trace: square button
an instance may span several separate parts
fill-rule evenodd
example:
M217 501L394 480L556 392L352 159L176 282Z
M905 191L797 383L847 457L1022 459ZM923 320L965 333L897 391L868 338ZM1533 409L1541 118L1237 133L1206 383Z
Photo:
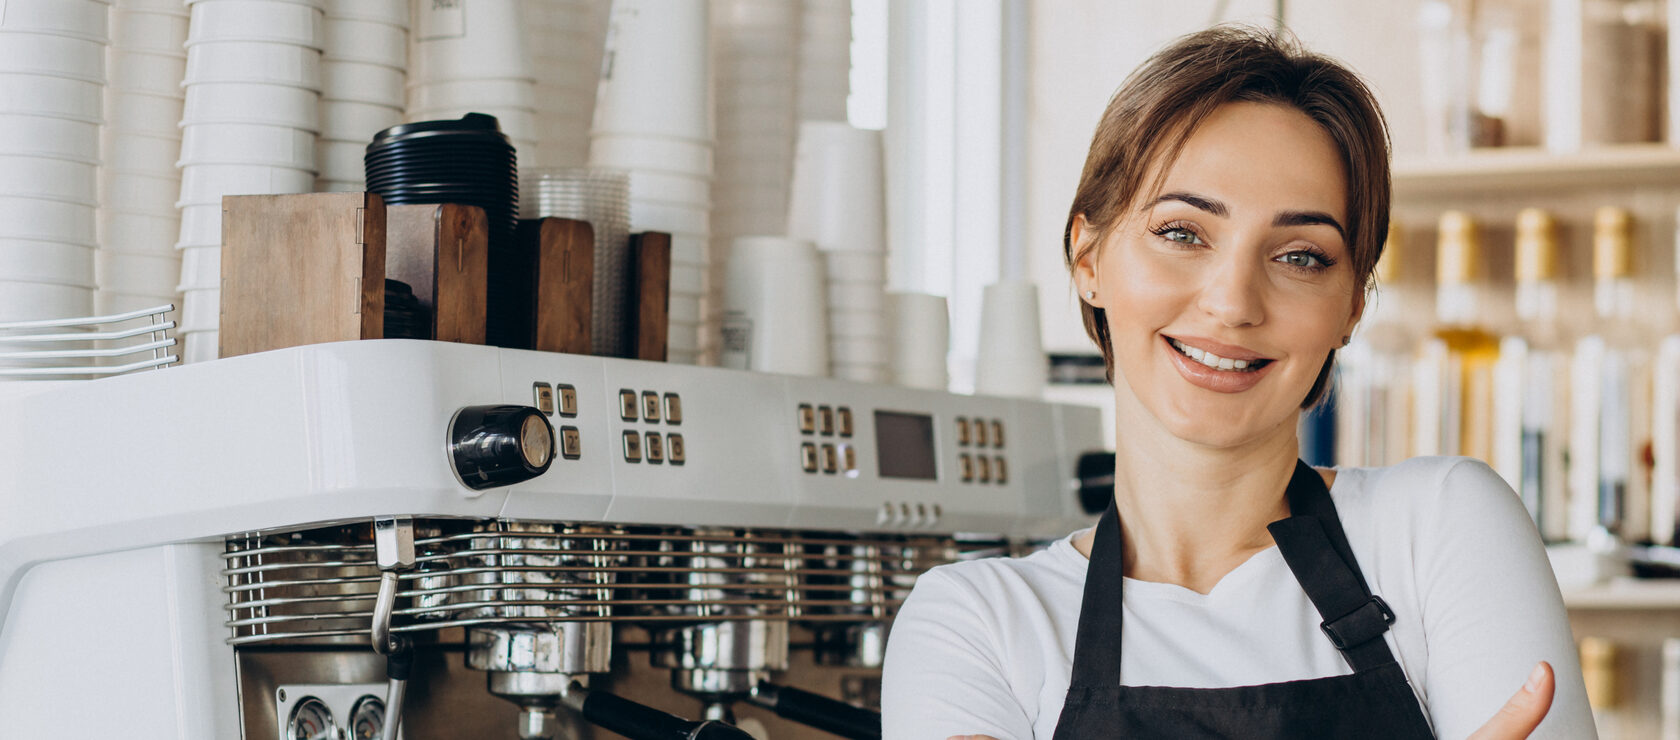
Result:
M994 459L993 469L994 467L994 479L999 484L1006 484L1008 480L1006 461L1001 455Z
M642 416L644 421L651 423L657 423L660 419L661 404L660 399L657 393L652 391L645 391L641 393L642 401Z
M554 394L553 389L548 383L538 382L534 384L535 406L546 416L552 416L555 412Z
M970 431L967 419L964 417L956 417L956 423L957 439L959 446L966 446L970 444Z
M667 435L667 459L673 465L682 465L686 460L684 444L682 435L677 433L671 433Z
M1004 428L1001 420L994 420L991 422L992 436L992 442L994 447L999 448L1003 448L1005 444L1004 441Z
M972 423L972 435L975 446L980 447L986 447L988 444L988 431L985 421L980 419L975 419Z
M627 462L635 463L640 462L642 458L641 439L640 434L633 430L627 430L623 432L623 441L624 457Z
M964 482L971 482L974 480L975 470L973 457L967 453L962 453L959 457L960 478Z
M636 421L638 417L638 404L637 395L635 391L628 389L623 389L619 391L620 408L621 418L625 421Z
M814 443L810 442L804 442L801 446L801 466L804 471L808 473L815 473L818 468L818 458L817 449Z
M675 393L664 393L665 415L667 424L678 425L682 423L682 403L679 395Z
M837 450L834 444L826 443L821 446L821 466L824 473L829 474L836 474L839 466Z
M836 410L837 418L837 428L838 434L842 437L848 438L852 437L854 428L852 411L849 407L841 406Z
M832 436L835 431L835 422L833 409L828 406L824 405L817 408L820 435L826 436Z
M798 422L799 430L805 434L810 434L814 433L816 426L815 410L811 404L800 404L798 407Z
M661 464L664 460L664 445L661 435L657 432L645 432L645 441L644 445L646 454L647 461L652 464Z
M857 472L856 452L855 448L849 444L842 444L840 447L842 459L842 467L845 472L850 473Z
M567 384L557 384L559 399L559 416L571 418L577 416L577 392L574 386Z
M976 456L977 480L981 483L989 483L991 480L991 467L989 459L983 455Z
M579 459L581 455L581 433L577 427L565 426L560 430L561 454L566 459Z

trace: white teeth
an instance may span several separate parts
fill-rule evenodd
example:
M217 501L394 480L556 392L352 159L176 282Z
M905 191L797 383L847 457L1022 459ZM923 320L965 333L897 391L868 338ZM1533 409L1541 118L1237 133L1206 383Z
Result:
M1220 358L1217 364L1218 369L1225 370L1230 370L1234 369L1234 360L1226 358Z
M1233 364L1235 369L1244 369L1248 367L1249 363L1245 360L1235 360Z
M1202 364L1211 368L1228 371L1235 370L1245 370L1258 365L1259 361L1236 360L1220 357L1212 353L1185 344L1175 339L1171 340L1171 344L1182 353Z

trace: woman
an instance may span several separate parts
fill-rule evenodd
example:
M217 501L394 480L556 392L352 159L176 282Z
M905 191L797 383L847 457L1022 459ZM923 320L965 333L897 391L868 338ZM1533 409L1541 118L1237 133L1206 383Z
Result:
M1067 225L1063 243L1089 334L1105 356L1115 390L1119 431L1114 500L1099 524L1022 559L987 559L936 568L921 578L898 616L889 643L883 690L884 736L893 740L940 738L1295 737L1591 738L1595 734L1565 611L1542 545L1518 498L1485 463L1467 458L1417 458L1389 468L1316 470L1298 462L1297 419L1323 395L1334 357L1356 326L1387 227L1390 192L1386 127L1370 91L1345 67L1264 32L1220 27L1186 37L1152 58L1119 89L1098 126Z

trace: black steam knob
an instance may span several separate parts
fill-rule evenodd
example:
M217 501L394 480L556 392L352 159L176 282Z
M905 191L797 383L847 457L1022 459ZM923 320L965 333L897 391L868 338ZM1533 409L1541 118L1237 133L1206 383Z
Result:
M449 450L455 473L465 485L476 490L512 485L534 478L547 470L554 457L555 445L553 429L543 414L535 408L515 405L467 406L458 411L451 423Z

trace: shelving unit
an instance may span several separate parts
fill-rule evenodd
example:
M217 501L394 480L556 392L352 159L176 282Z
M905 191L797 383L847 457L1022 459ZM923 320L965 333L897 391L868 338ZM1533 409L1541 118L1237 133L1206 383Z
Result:
M1626 578L1614 580L1594 587L1566 590L1563 594L1566 606L1572 610L1659 610L1680 609L1680 580L1655 580Z
M1483 149L1447 158L1401 157L1393 161L1392 174L1395 196L1400 199L1434 199L1486 193L1491 191L1581 189L1650 185L1680 187L1680 150L1665 144L1638 144L1590 149L1578 153L1558 154L1536 148Z

